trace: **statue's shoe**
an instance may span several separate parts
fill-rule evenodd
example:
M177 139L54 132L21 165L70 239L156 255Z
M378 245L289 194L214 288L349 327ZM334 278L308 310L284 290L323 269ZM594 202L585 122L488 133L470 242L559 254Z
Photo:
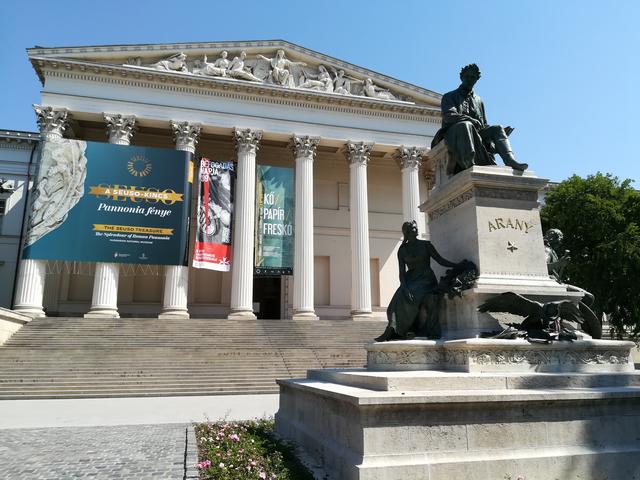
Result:
M391 327L387 326L383 334L373 340L376 342L383 342L388 341L394 339L396 336L395 332Z
M505 164L515 170L522 171L524 171L528 169L528 164L526 163L521 163L514 160L509 160L511 161L505 161Z

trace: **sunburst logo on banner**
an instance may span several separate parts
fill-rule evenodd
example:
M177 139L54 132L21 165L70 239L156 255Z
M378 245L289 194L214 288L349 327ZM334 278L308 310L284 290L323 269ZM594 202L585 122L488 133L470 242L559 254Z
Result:
M152 164L147 158L142 155L137 154L132 156L128 163L127 169L131 175L138 177L143 177L149 175L152 169Z

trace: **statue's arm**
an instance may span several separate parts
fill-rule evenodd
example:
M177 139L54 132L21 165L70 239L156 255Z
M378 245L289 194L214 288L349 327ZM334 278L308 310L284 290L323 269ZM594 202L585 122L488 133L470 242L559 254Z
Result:
M458 123L464 121L469 121L473 123L478 121L467 115L459 113L456 104L453 100L451 96L445 95L442 99L441 108L442 112L443 120L445 124L451 124Z
M437 251L431 242L427 242L429 252L430 256L436 260L436 262L443 266L448 267L455 267L459 264L446 259L441 256Z
M484 104L482 100L480 100L480 107L482 118L479 120L483 123L483 127L484 126L488 125Z
M405 297L409 302L415 302L415 298L411 292L407 287L406 282L406 264L403 258L401 250L402 247L400 247L397 255L399 267L399 275L400 285L399 289Z
M403 287L404 287L406 280L406 265L402 256L402 253L400 248L399 247L397 254L398 263L399 269L399 280L402 288Z

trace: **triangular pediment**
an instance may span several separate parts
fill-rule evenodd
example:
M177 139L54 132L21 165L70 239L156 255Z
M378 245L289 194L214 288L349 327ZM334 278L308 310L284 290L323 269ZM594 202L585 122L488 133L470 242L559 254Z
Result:
M330 97L348 98L400 105L411 105L438 108L440 103L440 95L434 92L322 54L282 40L250 41L176 44L96 46L51 48L37 47L28 49L29 58L44 84L43 66L58 63L68 68L110 68L122 72L143 73L148 78L167 74L194 80L231 85L261 86L286 92L308 92Z

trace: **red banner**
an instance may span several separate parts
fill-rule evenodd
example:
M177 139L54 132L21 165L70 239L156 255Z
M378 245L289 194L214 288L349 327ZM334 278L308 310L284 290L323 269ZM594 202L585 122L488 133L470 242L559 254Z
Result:
M202 268L220 271L229 271L231 267L231 253L233 199L234 172L235 166L232 162L217 162L203 157L200 162L199 175L199 185L196 238L193 261L194 268Z

